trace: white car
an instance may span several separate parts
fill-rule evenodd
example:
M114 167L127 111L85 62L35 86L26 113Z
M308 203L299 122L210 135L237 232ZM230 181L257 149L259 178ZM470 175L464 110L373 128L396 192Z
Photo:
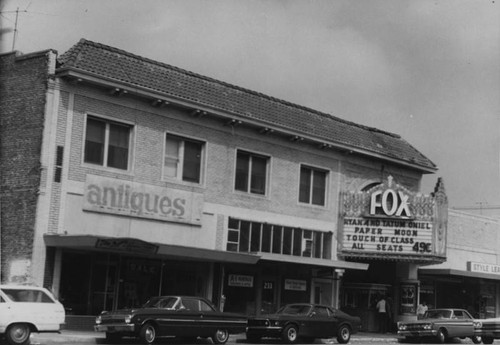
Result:
M63 305L54 298L54 297L47 289L31 286L0 285L0 336L5 335L9 344L16 345L25 345L30 343L30 336L31 332L59 332L65 321L65 311Z

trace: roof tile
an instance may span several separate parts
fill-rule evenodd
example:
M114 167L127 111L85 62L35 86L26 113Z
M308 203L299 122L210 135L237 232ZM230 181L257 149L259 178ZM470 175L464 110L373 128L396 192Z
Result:
M437 169L435 164L398 135L351 122L305 107L226 83L163 63L145 58L122 50L87 40L83 39L58 58L59 69L69 69L84 73L89 73L132 86L140 86L162 94L254 120L266 125L274 125L327 142L336 143L392 159L419 166L427 171Z

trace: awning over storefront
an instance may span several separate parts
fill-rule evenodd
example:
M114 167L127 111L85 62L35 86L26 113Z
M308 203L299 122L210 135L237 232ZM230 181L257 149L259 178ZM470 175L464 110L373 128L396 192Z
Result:
M258 254L262 260L269 261L283 262L301 264L327 267L336 268L347 269L368 270L369 264L336 260L332 260L313 258L302 257L296 256L282 255L267 253L259 252Z
M238 253L206 249L164 244L157 244L131 238L112 238L88 235L72 235L44 234L45 245L53 247L61 247L75 249L89 250L110 252L122 254L139 255L162 257L173 257L194 260L250 264L254 264L261 258L256 255Z
M419 271L420 274L445 277L450 276L457 276L464 277L479 278L495 280L500 280L500 275L496 274L490 274L486 273L474 272L463 270L452 269L444 268L440 269L420 268Z
M114 238L89 235L78 235L44 234L44 240L46 245L52 247L108 252L120 254L151 256L167 258L183 258L189 260L196 260L218 262L224 262L248 264L255 264L261 260L268 261L282 262L325 267L348 269L367 270L369 265L364 263L293 256L273 254L260 252L251 254L223 251L166 244L162 244L152 243L132 238Z

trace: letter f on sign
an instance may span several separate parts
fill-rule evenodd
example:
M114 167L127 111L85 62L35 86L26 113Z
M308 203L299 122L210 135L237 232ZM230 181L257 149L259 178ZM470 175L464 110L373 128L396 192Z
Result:
M378 202L377 199L377 197L381 195L383 193L381 191L377 191L373 193L372 193L371 197L370 210L370 214L376 214L376 211L377 207L381 207L382 206L381 199L380 197Z

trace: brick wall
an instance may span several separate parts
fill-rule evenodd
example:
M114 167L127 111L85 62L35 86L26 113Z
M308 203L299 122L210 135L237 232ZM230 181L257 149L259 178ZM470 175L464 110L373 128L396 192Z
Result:
M37 202L37 195L40 182L40 159L48 75L49 51L19 56L14 53L0 55L0 213L0 219L1 241L0 245L1 265L1 282L17 281L21 282L30 281L29 268L31 263Z

